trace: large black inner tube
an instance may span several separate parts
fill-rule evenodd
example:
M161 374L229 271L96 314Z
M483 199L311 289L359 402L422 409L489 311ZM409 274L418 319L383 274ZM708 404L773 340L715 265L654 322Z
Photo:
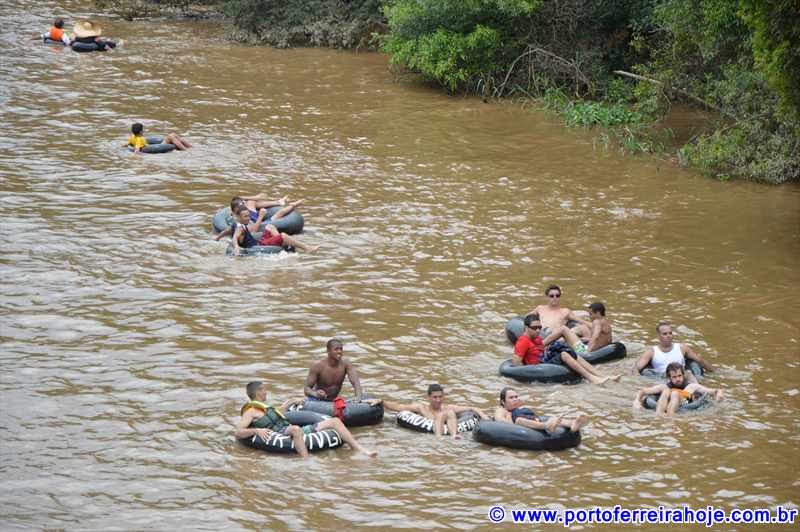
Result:
M142 148L140 152L150 154L167 153L176 149L176 146L170 143L164 143L164 137L158 136L146 136L147 145ZM135 151L133 147L129 145L128 149L131 151Z
M304 217L295 209L287 215L277 220L268 220L267 223L275 226L279 232L285 233L291 235L298 234L303 231L304 223ZM232 215L229 207L224 207L216 212L212 219L212 227L215 233L219 233L229 228L233 223ZM267 217L272 216L284 207L278 206L267 208ZM259 227L259 232L263 231L263 227Z
M281 435L273 433L266 442L257 436L238 440L250 447L273 453L292 453L296 452L293 439L290 435ZM304 435L304 442L309 452L313 452L338 447L343 443L339 434L333 428ZM284 415L291 425L303 426L315 424L329 417L310 411L289 411Z
M544 450L553 451L576 447L581 441L581 431L573 432L565 427L558 427L554 433L550 434L543 430L537 430L510 423L480 420L473 432L473 436L476 441L489 445L529 450ZM543 421L547 418L539 418Z
M67 46L63 41L50 39L51 38L47 37L43 39L43 43L46 44L54 44L63 46Z
M506 377L525 383L533 382L550 383L576 383L581 381L582 377L564 365L559 364L543 363L532 365L527 365L513 366L511 358L501 363L499 370L500 375Z
M275 453L296 453L292 436L282 434L272 433L266 442L257 435L239 440L247 446L264 451ZM321 431L308 434L304 434L304 440L306 447L309 452L316 452L321 450L335 448L342 445L342 439L336 431L331 429L327 429Z
M89 52L106 51L105 45L101 46L95 42L88 43L73 41L70 45L73 51L78 52ZM112 41L103 41L104 44L108 44L112 48L116 48L116 42Z
M421 432L430 433L434 433L433 420L411 411L399 411L396 417L397 424L402 427ZM474 429L479 419L478 415L470 410L462 413L458 417L458 421L457 428L459 433L468 432ZM449 434L449 429L445 423L443 434Z
M499 370L500 375L514 379L520 382L564 383L577 383L583 378L566 366L561 364L544 363L533 365L513 366L510 359L501 363ZM624 344L619 342L613 342L607 346L580 356L592 364L601 363L624 358L627 352Z
M702 409L710 405L710 397L706 394L702 394L690 402L683 402L678 409L678 412L684 412ZM654 394L646 396L643 400L643 406L648 409L655 410L660 395Z
M384 414L384 409L382 403L372 406L365 402L356 403L351 400L347 400L344 412L343 419L344 424L349 427L354 427L378 424L382 421ZM333 416L333 402L308 399L300 406L294 405L291 409L298 409L307 410L329 416Z

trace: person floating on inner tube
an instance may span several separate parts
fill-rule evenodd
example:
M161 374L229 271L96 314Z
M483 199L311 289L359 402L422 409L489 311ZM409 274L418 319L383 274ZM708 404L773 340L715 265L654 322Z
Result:
M546 337L563 326L569 321L574 321L579 323L574 332L580 337L584 337L588 338L591 334L591 323L575 314L572 310L560 306L562 290L558 285L552 284L544 292L548 299L546 305L538 305L529 313L535 313L539 315L541 319L543 327L543 335Z
M639 390L633 403L634 408L641 409L644 398L649 395L660 394L656 408L656 414L673 414L677 412L682 403L695 401L702 394L713 395L714 399L719 400L723 394L722 390L705 387L696 382L689 382L683 365L679 362L673 362L667 365L666 371L667 383L645 388Z
M578 415L572 422L564 421L562 416L552 416L548 418L546 422L542 422L530 407L524 406L517 392L509 387L501 389L500 396L500 406L496 408L494 419L495 421L511 423L533 429L542 430L552 433L560 426L567 427L570 431L577 432L590 421L588 417L582 414Z
M84 20L76 23L73 29L74 38L72 40L73 43L82 43L95 44L104 50L109 51L116 47L116 43L110 40L101 38L102 30L98 24L88 20Z
M299 200L288 205L288 197L286 196L276 200L270 200L262 193L251 196L235 196L231 199L230 206L231 215L238 203L244 203L250 211L251 220L255 222L257 218L259 210L263 208L266 209L277 206L286 206L286 209L281 209L269 218L265 218L264 222L279 219L289 214L296 207L302 204L304 200Z
M258 224L270 224L265 226L264 231L260 245L282 245L279 243L275 244L271 243L276 241L276 235L280 236L280 234L275 226L268 223L283 218L293 211L296 207L302 204L304 200L299 200L286 205L286 197L282 198L276 202L265 200L254 200L248 201L241 197L236 196L231 200L230 207L231 212L233 215L239 206L243 205L248 209L251 222L256 225L251 225L254 232L258 230ZM217 241L224 237L233 234L236 218L234 217L234 224L217 235L213 238ZM266 209L278 205L284 206L270 217L266 217Z
M714 368L704 360L687 345L673 342L673 332L670 324L663 321L657 324L656 329L658 337L658 344L647 349L636 362L632 370L632 374L639 374L650 365L657 374L665 373L667 365L673 362L678 362L685 368L686 359L694 360L707 372L713 372ZM688 382L697 382L692 372L687 372L687 378Z
M258 241L252 236L251 231L256 231L266 213L266 209L261 209L259 217L255 223L250 222L249 210L241 203L235 210L233 236L232 240L233 246L233 255L240 255L242 248L248 248L260 246L276 246L291 247L307 251L315 251L319 246L311 247L303 243L297 238L290 236L285 233L279 233L274 225L268 224L260 241Z
M430 384L427 390L428 404L414 403L404 404L383 400L384 408L395 411L407 410L418 414L433 421L434 435L442 436L445 423L453 439L460 439L457 428L459 415L464 412L471 411L475 412L481 419L488 420L488 416L480 409L472 407L443 404L444 392L443 387L438 384Z
M327 357L313 364L309 370L304 387L304 393L310 400L333 401L334 416L342 416L345 408L345 400L339 396L346 375L354 389L354 402L361 402L362 394L359 376L352 362L343 356L343 344L341 340L334 338L326 343ZM381 403L380 399L372 399L365 402L373 406Z
M134 152L138 153L142 151L142 149L148 145L147 139L143 136L143 125L140 123L133 123L131 127L131 134L128 139L126 146L133 148ZM188 141L180 137L177 134L171 133L164 136L163 143L174 145L177 150L185 150L191 148L192 144Z
M51 28L40 36L43 41L47 39L54 41L60 41L69 46L71 42L69 35L63 30L64 22L63 18L60 17L55 19Z
M516 342L512 362L512 366L531 365L542 363L563 364L593 384L602 384L611 379L618 380L621 375L607 376L599 372L596 368L573 351L562 344L558 349L551 349L545 352L545 348L540 334L542 327L539 315L534 313L524 317L525 330ZM563 332L568 341L580 343L580 341L573 332L565 327Z
M611 326L605 315L606 310L605 305L601 302L594 302L588 306L591 320L591 329L588 339L579 338L575 331L578 329L571 329L565 325L563 325L553 330L543 341L544 346L547 347L562 338L566 340L571 348L579 355L583 355L609 345L612 341L612 331Z
M267 385L260 381L254 381L247 384L246 391L250 401L241 408L241 418L234 432L235 437L241 439L257 436L267 443L273 433L289 435L293 438L295 449L301 457L307 458L309 454L303 438L305 434L321 431L327 429L333 429L355 450L371 456L376 456L378 452L367 449L360 445L339 418L329 418L315 424L301 427L288 422L281 411L294 402L290 400L283 403L280 410L266 404L267 394Z

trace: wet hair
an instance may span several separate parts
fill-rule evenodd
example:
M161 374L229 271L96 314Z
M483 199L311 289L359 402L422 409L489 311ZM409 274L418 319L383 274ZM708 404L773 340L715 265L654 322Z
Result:
M535 321L540 321L540 317L538 313L532 313L524 317L524 325L527 327L531 327L532 323Z
M501 405L504 405L506 398L507 392L513 390L513 388L509 387L504 387L500 392L500 401Z
M238 216L242 211L248 211L249 213L249 209L243 204L237 204L233 211L234 216Z
M60 29L63 28L64 22L63 18L61 18L59 17L54 20L53 26Z
M594 302L589 305L589 310L592 312L598 312L603 316L605 316L605 312L606 310L605 305L601 302Z
M343 342L340 339L336 338L331 338L326 344L326 349L327 351L331 351L331 349L337 346L343 346Z
M235 210L237 206L244 202L243 198L242 198L238 196L234 196L231 200L230 203L230 207L232 212Z
M685 378L685 372L684 368L682 364L678 362L673 362L668 364L665 371L665 375L668 379L670 373L676 371L680 371Z
M656 329L657 334L660 334L660 328L664 326L670 326L670 323L665 321L661 321L656 325Z
M443 388L440 384L434 383L435 384L430 384L427 390L427 394L429 397L432 393L436 392L440 392L444 393L444 389Z
M262 386L263 382L261 381L252 381L246 385L246 392L248 396L251 400L254 400L259 388Z
M140 123L133 123L131 127L131 130L132 134L137 135L141 135L141 134L143 130L143 125Z
M561 295L562 291L560 287L558 285L552 284L547 287L548 288L544 291L545 295L549 296L549 293L553 290L558 290L560 296Z

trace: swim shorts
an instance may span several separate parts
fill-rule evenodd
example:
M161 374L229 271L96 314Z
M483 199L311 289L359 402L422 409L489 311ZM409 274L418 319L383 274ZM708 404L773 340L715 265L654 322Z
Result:
M283 238L280 234L273 236L269 233L265 232L260 240L259 245L266 246L283 246Z

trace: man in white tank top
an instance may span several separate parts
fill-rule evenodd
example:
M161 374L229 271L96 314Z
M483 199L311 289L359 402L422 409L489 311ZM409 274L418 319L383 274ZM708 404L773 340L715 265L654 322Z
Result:
M633 374L638 374L650 365L657 373L664 373L666 366L673 362L677 362L684 366L686 365L686 359L694 360L702 367L705 372L710 372L714 371L713 367L706 362L687 345L673 342L673 333L672 328L667 322L659 322L656 328L658 339L658 345L648 348L637 361L633 369ZM693 376L692 372L687 372L688 380L692 380Z

